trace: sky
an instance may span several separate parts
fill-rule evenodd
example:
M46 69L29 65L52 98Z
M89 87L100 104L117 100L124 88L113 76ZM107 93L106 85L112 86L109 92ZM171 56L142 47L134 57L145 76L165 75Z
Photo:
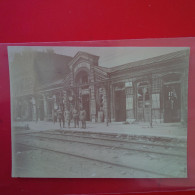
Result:
M56 47L34 46L10 46L9 45L8 50L9 61L12 61L13 58L16 53L20 53L26 50L33 51L40 51L47 52L47 50L52 50L57 54L65 55L69 56L74 57L78 51L84 51L89 53L95 55L99 56L99 66L108 67L113 67L119 65L125 64L131 62L137 61L154 57L182 50L187 49L187 47L69 47Z

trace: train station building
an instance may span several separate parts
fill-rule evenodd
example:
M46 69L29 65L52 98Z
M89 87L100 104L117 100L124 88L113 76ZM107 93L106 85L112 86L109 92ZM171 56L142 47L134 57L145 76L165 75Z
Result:
M15 79L11 87L12 95L12 116L14 120L39 120L52 121L55 110L61 109L63 110L83 107L87 113L87 121L98 122L148 122L152 121L164 123L171 123L178 122L187 123L188 79L189 53L188 48L183 50L124 64L112 67L105 67L99 65L100 56L81 51L77 52L75 56L71 57L57 54L51 52L50 54L46 53L44 55L39 52L29 56L28 61L29 67L23 70L22 77L18 76L17 70L12 73ZM22 54L19 54L13 62L21 66L21 58L25 64ZM42 64L46 64L45 68L41 69Z

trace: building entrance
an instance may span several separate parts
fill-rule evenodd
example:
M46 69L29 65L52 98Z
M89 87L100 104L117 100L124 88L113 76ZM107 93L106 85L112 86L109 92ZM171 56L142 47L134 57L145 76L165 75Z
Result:
M85 94L87 95L82 95L82 103L84 110L85 108L86 114L86 120L89 121L90 121L90 110L89 101L90 103L89 98L89 94Z
M179 83L175 83L175 84L164 85L164 122L167 123L176 122L180 122L181 116L181 88Z
M43 121L44 119L44 114L45 116L44 111L44 107L43 100L39 100L39 102L36 113L37 113L36 116L37 114L36 118L37 122L38 120Z
M142 121L146 122L150 121L151 114L150 95L149 90L149 86L148 82L140 82L142 83L138 83L137 88L137 119L138 121Z
M115 116L116 116L115 120L118 122L122 121L126 121L126 97L125 90L119 90L115 91Z

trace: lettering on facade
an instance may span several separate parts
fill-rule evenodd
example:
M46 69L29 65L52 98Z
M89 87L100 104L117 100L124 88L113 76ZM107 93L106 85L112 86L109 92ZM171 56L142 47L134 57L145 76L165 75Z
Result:
M125 87L132 87L132 82L125 82Z
M82 89L82 95L89 94L89 89Z

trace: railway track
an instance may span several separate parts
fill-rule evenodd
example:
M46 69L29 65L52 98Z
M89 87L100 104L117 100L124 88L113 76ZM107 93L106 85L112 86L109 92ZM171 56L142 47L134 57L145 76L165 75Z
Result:
M105 164L110 166L123 168L123 169L127 170L131 170L139 172L144 172L151 175L153 177L158 177L169 178L173 176L168 174L157 172L157 171L142 169L144 168L139 168L127 165L114 162L104 160L96 159L98 158L93 158L77 154L74 154L67 152L56 150L49 148L36 146L29 144L20 143L16 142L16 144L26 147L38 150L41 150L54 153L73 157L81 159L84 159L90 161L96 162L101 164Z
M121 146L114 145L109 143L110 142L114 142L118 144L123 143L127 143L131 146L132 144L140 146L141 143L143 147L144 146L155 146L162 147L162 145L153 144L145 143L129 142L125 141L101 138L97 138L86 136L71 135L67 134L68 135L61 134L63 135L58 134L46 133L39 133L38 135L26 134L21 135L23 136L32 137L40 139L43 139L55 142L59 142L68 143L66 142L73 143L78 143L87 145L96 146L104 148L109 148L118 150L129 151L145 153L149 153L162 156L179 157L183 158L184 156L185 158L185 154L177 154L165 152L156 151L152 151L153 148L147 149L139 149ZM94 138L96 140L102 141L103 139L104 143L106 141L108 142L105 144L99 143L95 143L93 142ZM89 139L84 141L71 139L65 139L68 137L83 139ZM58 138L53 136L59 136L59 135L63 137L64 138ZM88 140L92 140L91 142ZM170 146L171 147L173 148L174 147ZM50 137L47 136L49 135Z
M165 143L161 144L157 143L146 143L144 139L144 141L132 141L132 139L136 139L135 136L127 135L123 135L104 133L97 133L95 132L91 133L90 131L90 136L88 136L84 135L89 133L87 132L82 132L70 131L66 131L63 133L54 133L54 131L50 132L49 131L45 132L37 132L19 133L15 134L18 135L34 135L38 134L58 136L68 136L82 138L98 140L101 140L113 142L117 142L131 144L143 144L149 146L157 146L167 148L171 147L172 148L178 149L182 149L186 148L184 146L180 146L174 143L174 145L171 145L167 144L168 141L169 143L171 138L163 138L166 140L162 142L166 142ZM151 139L150 137L148 141L152 142ZM186 145L186 142L184 142L183 145ZM121 138L119 141L118 137L119 138ZM116 137L117 137L117 139L115 139ZM99 137L94 137L97 136ZM166 143L166 145L164 144Z

